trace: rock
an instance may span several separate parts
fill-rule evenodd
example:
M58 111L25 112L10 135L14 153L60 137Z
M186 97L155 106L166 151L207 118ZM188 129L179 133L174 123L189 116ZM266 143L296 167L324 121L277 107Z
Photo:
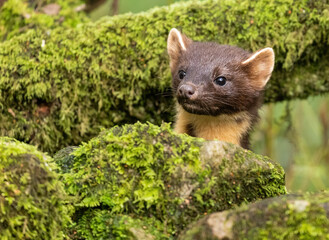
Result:
M64 239L63 229L69 221L67 213L67 209L64 205L64 201L65 193L61 184L57 179L56 173L51 170L52 164L50 161L50 157L40 152L34 147L7 137L0 137L0 239L34 239L38 240L51 239Z
M173 133L169 124L164 124L160 127L150 124L137 123L103 131L99 136L83 144L73 151L67 151L67 157L63 154L56 154L54 161L61 164L69 158L71 169L63 168L61 176L68 194L76 197L74 204L78 215L91 208L100 208L108 210L112 214L131 214L154 219L164 223L165 233L174 236L190 223L203 216L212 212L233 208L243 203L249 202L286 193L284 178L284 172L281 166L266 157L255 154L232 144L216 141L207 141L185 135L178 135ZM56 156L62 156L60 161Z
M235 210L231 210L222 212L214 213L190 225L186 231L178 238L181 240L203 239L216 240L235 240L244 239L248 240L273 239L288 239L329 239L329 191L315 194L303 194L289 195L262 200L252 204L243 206Z

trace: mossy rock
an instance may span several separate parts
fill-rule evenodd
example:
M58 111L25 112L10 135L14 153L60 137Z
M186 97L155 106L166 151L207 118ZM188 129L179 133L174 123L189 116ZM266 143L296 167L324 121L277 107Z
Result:
M302 239L306 240L317 239L322 240L329 239L329 192L322 192L313 194L292 194L281 197L277 197L259 201L255 203L241 207L235 210L231 210L212 214L189 226L185 233L180 236L179 240L197 240L201 239L216 240L260 240L264 239L279 240L283 240Z
M82 145L73 151L69 150L56 155L54 159L60 166L64 166L62 177L67 193L77 197L74 204L78 215L91 208L100 208L109 210L111 214L132 214L148 218L154 218L164 223L167 234L174 236L188 224L206 214L232 208L244 203L253 201L286 193L284 178L284 172L281 166L266 157L260 156L232 144L216 141L207 141L185 135L174 134L169 124L164 124L159 127L152 124L145 124L137 123L103 131L99 136ZM71 170L67 171L67 166L72 166ZM62 154L67 152L67 158ZM69 161L71 164L62 164Z
M69 221L67 214L67 208L63 205L65 194L62 185L57 181L57 176L51 169L50 157L38 151L35 147L22 143L10 138L0 137L0 235L0 239L38 239L42 240L47 239L64 239L63 229Z
M250 51L255 51L265 47L273 47L276 55L276 63L273 74L265 92L265 102L273 102L305 97L329 92L329 50L328 46L329 22L329 5L323 1L299 0L292 4L290 0L274 1L268 0L255 1L208 0L183 2L137 14L128 14L105 18L98 21L81 24L74 28L55 28L48 32L38 28L4 42L0 44L0 131L0 135L9 136L37 146L43 151L54 153L65 146L76 145L97 135L102 127L107 128L137 121L157 123L172 121L174 112L173 99L170 95L171 77L166 49L166 39L171 28L177 27L194 40L199 41L212 41L224 44L236 45Z

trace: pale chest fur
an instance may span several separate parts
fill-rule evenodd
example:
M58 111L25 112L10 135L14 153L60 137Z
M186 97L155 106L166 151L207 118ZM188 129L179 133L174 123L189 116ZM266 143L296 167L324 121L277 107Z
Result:
M242 139L244 135L248 133L251 127L252 118L248 112L240 112L235 114L229 115L224 114L216 117L212 116L201 115L197 115L186 112L182 107L178 105L177 108L177 117L175 127L175 131L178 133L186 133L193 136L203 138L207 140L215 140L215 139L235 144L240 145Z

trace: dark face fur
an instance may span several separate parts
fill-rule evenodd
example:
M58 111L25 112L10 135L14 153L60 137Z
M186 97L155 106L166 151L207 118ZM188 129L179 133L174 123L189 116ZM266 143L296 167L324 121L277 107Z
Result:
M174 35L181 33L171 30L172 36L168 38L168 52L171 60L172 84L173 92L179 103L187 112L195 114L217 116L221 114L231 114L243 111L249 111L253 108L258 108L260 104L263 89L273 69L274 57L270 57L273 51L265 51L253 54L236 47L208 42L203 43L199 42L194 42L183 35Z

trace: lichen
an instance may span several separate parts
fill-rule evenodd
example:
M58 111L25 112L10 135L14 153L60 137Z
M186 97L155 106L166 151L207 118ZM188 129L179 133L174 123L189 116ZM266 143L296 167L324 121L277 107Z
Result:
M64 205L65 192L62 185L58 182L56 174L50 168L52 165L48 156L38 151L35 147L22 143L10 138L0 137L0 229L0 239L64 239L64 234L63 229L68 222L67 209Z
M175 236L190 222L214 211L219 211L232 208L246 202L251 202L257 199L274 196L286 193L284 182L284 171L278 164L232 144L216 141L210 142L184 135L173 134L170 124L163 124L159 127L149 123L147 124L136 123L103 131L99 136L83 144L73 151L64 151L60 154L56 154L54 159L62 168L61 178L69 195L77 197L73 203L76 209L76 215L80 216L89 209L98 209L107 210L111 216L125 214L149 218L151 217L164 224L165 235ZM70 164L62 164L69 160ZM66 166L71 166L70 171Z
M78 144L98 134L101 128L139 121L158 123L172 121L173 109L173 97L168 97L171 81L168 58L166 51L166 41L169 30L173 27L179 28L192 39L199 41L214 41L219 43L237 45L248 50L255 51L264 47L273 47L276 54L276 65L265 95L266 102L272 102L321 94L329 91L328 70L329 59L328 44L329 22L329 7L325 2L303 0L297 1L285 0L278 2L267 0L258 1L240 0L208 0L179 3L138 14L128 14L105 18L93 23L82 24L73 29L56 28L46 33L37 29L31 31L0 44L0 119L1 123L0 134L13 137L40 147L43 151L54 152L65 146Z

